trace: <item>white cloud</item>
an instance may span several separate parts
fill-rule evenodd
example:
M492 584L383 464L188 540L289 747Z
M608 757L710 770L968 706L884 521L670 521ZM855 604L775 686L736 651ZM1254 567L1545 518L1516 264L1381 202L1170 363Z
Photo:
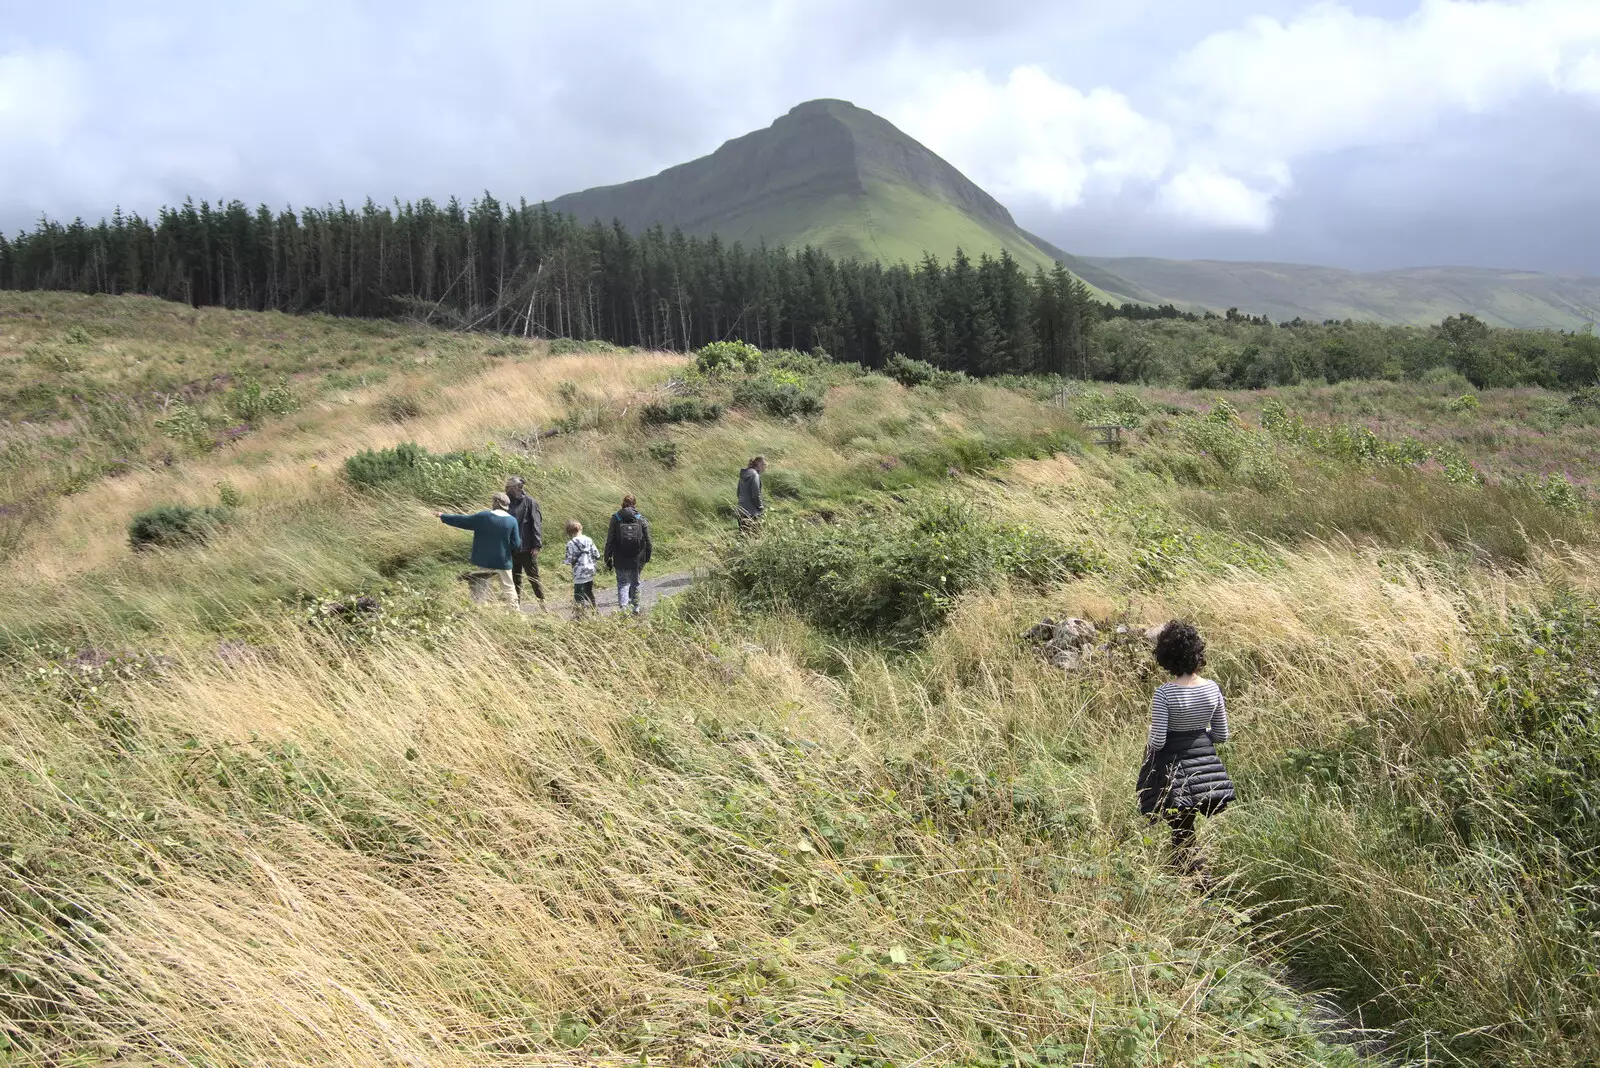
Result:
M1188 122L1209 126L1212 140L1232 153L1283 159L1329 149L1407 140L1427 130L1447 113L1489 111L1531 91L1563 91L1567 74L1600 46L1600 4L1592 0L1473 0L1425 0L1413 14L1400 20L1361 16L1339 3L1318 2L1287 23L1258 17L1239 29L1211 35L1175 64L1176 112Z
M902 110L909 129L1001 195L1029 195L1060 208L1144 188L1143 209L1188 225L1260 231L1272 226L1274 201L1293 187L1293 164L1312 155L1420 139L1451 115L1501 109L1530 94L1568 94L1600 98L1600 0L1423 0L1414 12L1398 19L1359 15L1344 4L1323 0L1286 20L1254 16L1237 28L1211 34L1171 64L1165 87L1143 111L1121 92L1103 88L1082 91L1035 66L1018 67L1002 80L971 71L950 72L923 85L918 103Z
M1004 82L993 82L980 71L962 71L940 77L920 87L914 99L893 114L909 133L968 169L969 176L998 196L1020 193L1038 195L1057 208L1078 205L1089 193L1117 194L1128 182L1153 181L1168 168L1173 150L1171 130L1139 113L1123 94L1101 87L1086 93L1056 81L1039 67L1025 66L1013 70Z
M1162 212L1177 220L1186 221L1202 220L1213 227L1262 231L1270 227L1273 218L1272 201L1274 193L1250 185L1210 164L1193 163L1169 178L1160 188L1156 204Z

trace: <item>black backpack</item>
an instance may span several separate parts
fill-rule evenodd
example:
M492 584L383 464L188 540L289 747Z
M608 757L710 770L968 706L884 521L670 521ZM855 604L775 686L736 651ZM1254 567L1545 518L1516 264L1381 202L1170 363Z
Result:
M642 550L644 542L644 521L640 514L636 513L631 521L623 520L619 514L617 532L617 543L614 551L616 555L631 559L636 558Z

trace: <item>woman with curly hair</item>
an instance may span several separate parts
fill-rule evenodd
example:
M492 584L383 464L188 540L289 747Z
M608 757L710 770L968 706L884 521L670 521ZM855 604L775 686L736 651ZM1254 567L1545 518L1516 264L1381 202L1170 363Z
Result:
M1218 684L1198 675L1205 662L1205 642L1192 625L1175 620L1165 625L1157 636L1154 653L1157 663L1174 678L1157 687L1152 702L1148 745L1138 779L1139 811L1151 819L1162 818L1170 825L1175 859L1188 872L1199 867L1192 851L1196 814L1216 815L1235 798L1234 787L1214 746L1230 739L1225 700Z

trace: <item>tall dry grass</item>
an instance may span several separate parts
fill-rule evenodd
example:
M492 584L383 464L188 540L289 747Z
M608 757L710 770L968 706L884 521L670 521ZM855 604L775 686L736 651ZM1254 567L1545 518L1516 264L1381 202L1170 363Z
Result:
M661 626L525 627L508 618L471 622L445 647L348 648L286 626L247 648L189 648L158 675L112 685L89 711L15 677L0 700L6 1023L14 1064L88 1057L218 1064L811 1063L847 1054L865 1063L1119 1063L1256 1056L1278 1063L1324 1063L1328 1056L1289 1011L1287 993L1249 960L1232 920L1161 874L1155 849L1114 850L1019 803L1005 782L952 776L951 769L985 760L987 728L974 717L955 735L950 707L913 680L901 699L942 709L917 731L861 691L808 672L784 647L754 648L743 632Z

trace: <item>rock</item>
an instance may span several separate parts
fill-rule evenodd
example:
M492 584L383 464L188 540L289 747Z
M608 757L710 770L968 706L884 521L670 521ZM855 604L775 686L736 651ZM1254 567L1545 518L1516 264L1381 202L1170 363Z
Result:
M1163 627L1158 625L1152 626L1144 630L1143 635L1144 640L1151 645L1154 646Z
M1062 620L1047 618L1024 633L1024 638L1040 646L1040 654L1053 666L1068 670L1078 670L1097 652L1098 627L1091 621L1075 617L1069 617Z
M1053 619L1047 618L1023 633L1022 639L1044 645L1054 639L1056 623Z
M1090 646L1048 649L1046 656L1047 662L1052 666L1069 671L1081 669L1098 651L1098 647Z
M1081 618L1071 617L1056 623L1053 642L1059 645L1064 645L1081 647L1091 645L1098 639L1098 629L1093 622Z

